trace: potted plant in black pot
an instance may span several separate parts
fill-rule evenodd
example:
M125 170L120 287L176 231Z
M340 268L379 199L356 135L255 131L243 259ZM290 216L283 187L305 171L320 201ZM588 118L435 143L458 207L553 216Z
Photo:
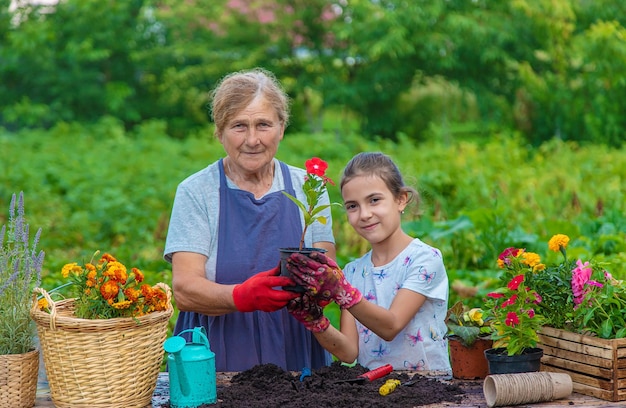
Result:
M291 247L279 248L281 255L281 275L289 276L289 272L286 267L286 260L292 253L297 252L306 254L313 252L326 252L326 250L321 248L308 248L304 246L305 239L305 235L309 226L315 222L326 224L328 221L327 217L322 212L334 205L341 205L338 203L330 203L326 204L320 203L327 190L327 184L335 185L333 181L325 175L328 165L325 161L317 157L313 157L305 162L306 173L303 185L303 190L306 197L306 203L302 202L292 195L284 191L282 193L286 196L298 206L304 217L304 225L300 241L298 247ZM298 288L290 288L294 291Z
M501 278L504 286L495 291L488 293L485 305L488 311L488 316L493 319L492 325L493 329L492 338L494 342L492 348L485 351L490 374L501 374L539 371L543 350L537 347L538 339L537 333L541 328L545 320L541 315L535 312L537 306L543 300L538 292L529 288L525 283L526 275L544 269L545 265L541 263L540 257L536 253L528 252L524 249L508 248L499 255L498 265L503 271Z

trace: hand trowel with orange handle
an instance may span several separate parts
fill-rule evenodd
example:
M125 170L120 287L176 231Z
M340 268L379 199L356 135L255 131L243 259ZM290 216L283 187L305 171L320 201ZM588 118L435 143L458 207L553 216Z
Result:
M348 383L363 384L367 381L370 382L374 380L385 376L389 374L394 370L391 364L388 364L369 371L353 379L343 380L334 381L333 383Z

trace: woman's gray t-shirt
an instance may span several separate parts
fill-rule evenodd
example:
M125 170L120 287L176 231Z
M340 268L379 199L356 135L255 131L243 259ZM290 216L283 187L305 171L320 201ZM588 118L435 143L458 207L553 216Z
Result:
M205 267L207 280L215 281L219 222L219 166L217 161L188 177L178 185L170 219L164 252L164 259L170 263L174 252L192 252L204 255L208 258ZM315 222L309 226L305 236L305 246L311 246L313 242L335 242L332 230L332 221L330 207L321 212L329 221L325 224ZM306 171L296 167L288 165L297 200L307 202L302 188ZM272 185L266 194L284 190L284 182L279 161L274 158L275 171ZM329 197L326 192L320 200L320 205L329 204ZM231 180L227 178L229 188L239 189ZM304 228L304 218L301 224ZM266 245L272 243L260 243Z

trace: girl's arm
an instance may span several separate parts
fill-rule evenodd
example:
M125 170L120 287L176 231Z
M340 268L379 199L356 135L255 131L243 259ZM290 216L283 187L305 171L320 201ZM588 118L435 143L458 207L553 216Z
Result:
M323 347L341 361L347 363L352 363L357 359L359 350L358 345L358 335L354 317L347 310L342 310L340 320L340 331L331 325L325 331L313 333L320 344Z

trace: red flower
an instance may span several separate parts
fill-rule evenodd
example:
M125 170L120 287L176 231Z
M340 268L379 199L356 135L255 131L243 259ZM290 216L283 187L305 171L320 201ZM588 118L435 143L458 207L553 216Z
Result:
M326 169L328 168L328 164L323 160L317 157L313 157L305 162L306 172L312 174L322 177L324 177Z
M502 303L501 307L504 308L511 305L514 305L517 300L518 295L517 294L513 294L510 298Z
M513 327L518 324L520 323L519 318L516 312L509 312L507 315L505 322L506 325L509 326Z
M517 255L519 251L520 250L514 247L510 247L508 248L507 248L499 255L498 260L498 266L503 269L505 265L509 265L511 262L509 258L515 258Z
M509 289L513 291L517 290L519 286L524 280L524 275L522 274L515 276L507 285Z
M505 295L501 293L495 292L490 292L492 293L488 293L487 296L495 299L499 298L503 298Z

